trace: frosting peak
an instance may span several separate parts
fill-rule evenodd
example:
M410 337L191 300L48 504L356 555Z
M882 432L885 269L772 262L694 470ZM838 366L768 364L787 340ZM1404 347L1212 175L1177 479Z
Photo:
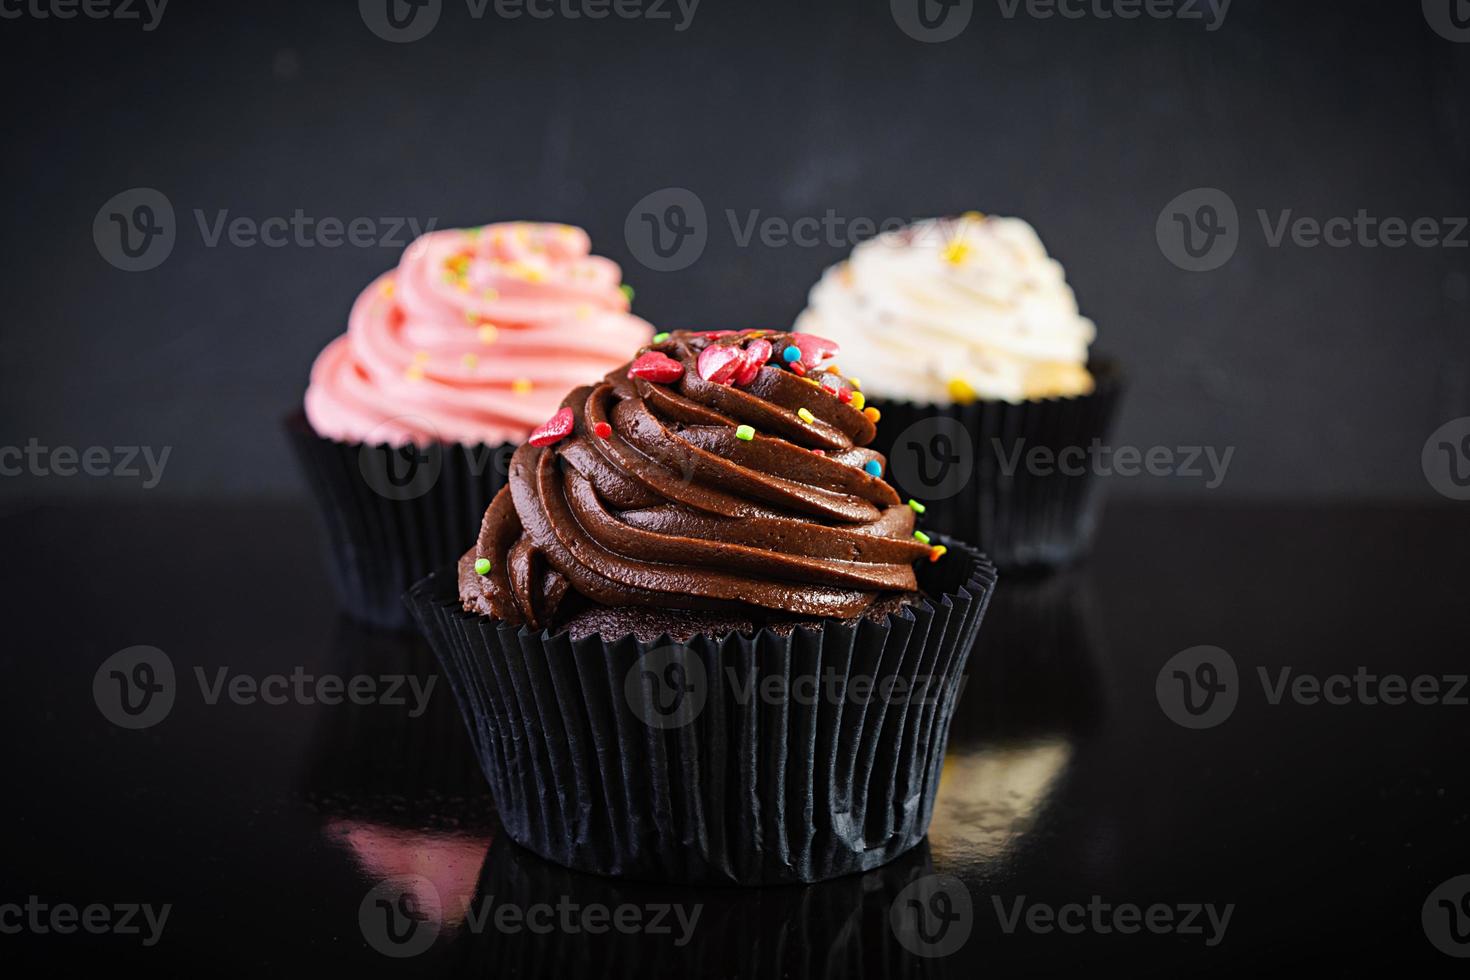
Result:
M435 231L415 240L404 253L397 268L381 276L355 301L345 334L330 343L314 363L304 406L317 434L346 441L498 443L523 439L570 387L606 371L653 329L630 312L617 263L591 254L589 237L581 229L561 224L505 223L478 228Z
M575 389L535 441L516 450L508 484L490 504L476 545L459 563L464 607L514 624L551 625L564 598L573 591L603 606L642 606L689 610L765 610L805 616L850 618L864 613L881 593L915 590L914 561L937 553L914 534L914 513L881 478L885 460L864 446L874 437L876 410L863 408L860 392L825 363L836 347L820 338L766 331L671 334L595 384Z
M1033 228L1021 219L971 215L928 220L862 242L847 260L829 269L812 291L796 327L835 338L845 348L844 362L863 377L874 394L891 398L943 402L985 399L1013 401L1090 393L1094 384L1085 367L1096 327L1080 312L1061 265L1049 256Z

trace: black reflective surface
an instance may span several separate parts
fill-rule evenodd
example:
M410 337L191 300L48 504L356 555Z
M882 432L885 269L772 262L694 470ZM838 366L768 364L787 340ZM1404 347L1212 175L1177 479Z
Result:
M1141 975L1229 974L1275 967L1391 967L1424 975L1465 969L1431 943L1420 915L1432 890L1470 869L1470 780L1465 763L1467 705L1366 704L1357 681L1345 705L1270 702L1285 666L1298 675L1435 675L1445 695L1464 672L1470 512L1460 508L1112 506L1088 567L1043 581L1003 580L971 663L928 844L882 871L808 888L696 890L611 881L559 870L503 841L434 660L417 639L364 631L335 612L307 511L291 507L40 508L0 516L9 629L3 655L9 766L0 901L47 908L0 913L0 955L9 963L211 970L226 973L535 976L981 976L1113 966ZM1218 726L1191 731L1162 710L1155 679L1174 654L1202 644L1226 650L1240 672L1235 711ZM105 660L138 644L163 650L175 670L173 707L154 726L129 731L106 718L93 682ZM155 943L142 912L134 934L53 931L55 908L103 905L114 925L131 902L169 909ZM1105 931L1126 904L1167 907L1178 923L1195 903L1230 916L1223 929L1199 912L1200 933ZM313 693L322 676L373 678L371 695L404 704L321 704ZM597 927L595 908L639 918L639 932ZM414 908L399 933L424 949L398 958L392 916ZM1470 931L1470 913L1431 902L1431 915ZM1052 908L1080 932L1041 931ZM274 675L262 690L286 703L249 702L248 689Z

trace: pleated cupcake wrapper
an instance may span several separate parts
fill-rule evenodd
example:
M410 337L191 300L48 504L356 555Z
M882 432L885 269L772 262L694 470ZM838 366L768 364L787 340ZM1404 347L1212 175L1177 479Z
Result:
M367 817L381 823L418 827L436 820L486 819L491 809L478 760L461 719L453 690L435 656L418 634L389 632L363 626L344 616L339 618L327 671L339 677L416 677L422 689L432 682L422 712L415 716L416 694L405 680L395 692L404 704L356 703L345 695L340 703L320 706L312 734L304 776L303 794L320 810L342 816Z
M916 957L901 946L890 922L891 907L907 886L933 872L927 844L922 843L884 868L816 884L754 890L652 885L583 874L547 862L498 837L487 855L474 904L484 926L477 928L461 927L458 953L451 960L465 974L542 978L602 977L641 980L657 977L781 977L795 979L841 977L921 977L942 975L943 959ZM558 929L553 936L539 935L527 929L499 930L494 927L493 911L507 905L526 910L545 905L554 910L571 902L577 905L574 922L588 906L640 909L642 922L653 922L656 907L680 905L692 927L687 929L672 911L658 914L666 931Z
M462 555L476 539L484 512L506 480L513 443L496 446L448 444L417 451L328 439L316 434L299 411L285 422L287 434L316 499L326 533L326 560L343 609L360 622L387 629L407 629L413 624L401 597L413 583Z
M949 726L964 667L995 582L995 569L977 550L947 539L949 554L937 563L920 562L920 585L929 597L879 621L826 622L819 627L695 638L686 644L536 633L462 611L452 568L435 574L413 588L408 600L453 685L508 836L531 851L566 868L639 879L748 885L816 881L879 867L918 844L928 829ZM705 693L700 711L660 714L669 692L644 682L644 671ZM797 682L821 680L815 698ZM851 680L871 680L866 692Z
M1003 571L1040 570L1064 566L1088 552L1101 503L1098 478L1087 456L1080 476L1063 473L1054 465L1046 472L1029 472L1025 455L1038 448L1056 453L1074 446L1085 452L1095 439L1106 443L1124 390L1122 377L1111 361L1089 364L1096 380L1096 391L1086 396L1035 400L1019 403L978 401L965 405L872 400L882 415L873 447L889 460L887 477L904 496L924 503L923 527L976 543ZM944 460L968 452L974 467L965 479L962 465L945 465ZM968 438L964 449L953 443Z

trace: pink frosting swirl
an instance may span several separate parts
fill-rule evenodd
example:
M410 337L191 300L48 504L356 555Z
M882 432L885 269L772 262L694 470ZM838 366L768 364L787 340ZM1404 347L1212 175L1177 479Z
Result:
M347 333L330 342L314 362L304 403L308 421L319 435L340 440L401 444L519 442L556 410L568 390L598 378L624 361L628 350L646 343L653 327L630 312L617 263L590 253L590 240L582 229L560 224L508 223L428 233L409 245L396 268L380 277L359 296L350 313Z

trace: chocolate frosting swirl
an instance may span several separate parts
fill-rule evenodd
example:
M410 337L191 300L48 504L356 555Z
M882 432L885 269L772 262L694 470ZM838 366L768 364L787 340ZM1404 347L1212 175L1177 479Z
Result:
M851 382L819 363L836 348L809 335L748 331L672 334L592 386L577 388L562 403L572 416L569 434L536 436L513 455L508 483L487 510L477 544L459 563L460 590L465 609L535 628L549 626L571 590L602 606L782 613L798 616L849 618L863 614L884 592L911 592L917 588L913 564L932 550L914 537L914 513L881 477L885 460L864 446L876 435L872 410L865 414ZM732 379L715 368L731 361L748 365ZM795 365L784 354L789 346L805 352ZM651 359L658 371L629 371Z

